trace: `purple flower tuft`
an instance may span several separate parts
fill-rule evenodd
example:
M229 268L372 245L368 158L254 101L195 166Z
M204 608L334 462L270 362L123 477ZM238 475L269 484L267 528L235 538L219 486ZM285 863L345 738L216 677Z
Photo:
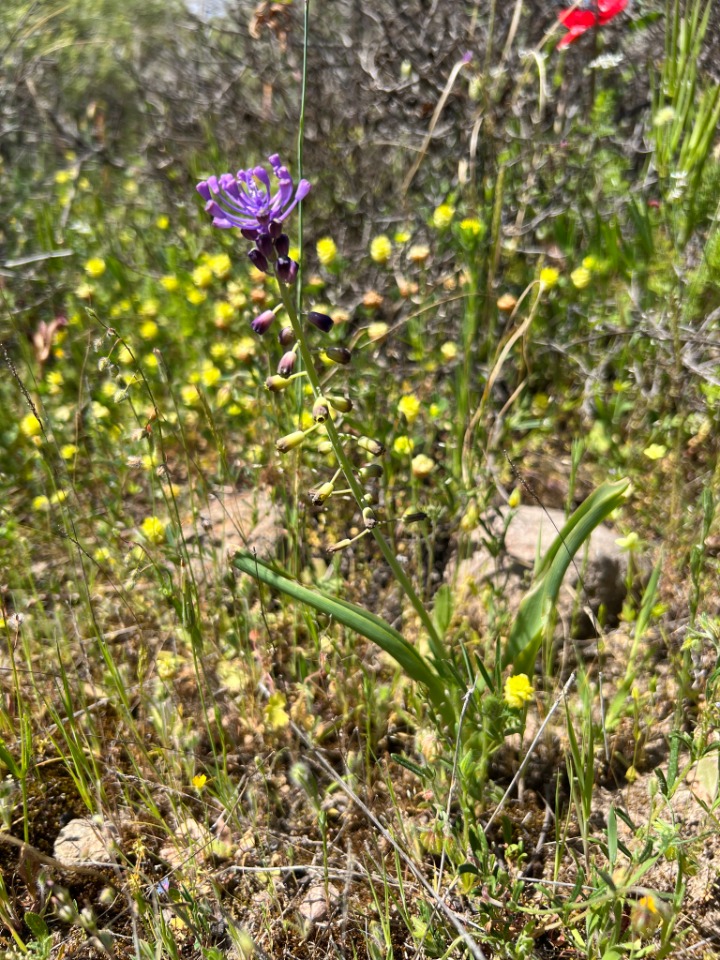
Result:
M270 175L265 168L259 166L249 170L239 170L235 176L227 172L219 177L212 176L198 184L196 189L206 202L205 210L213 216L213 225L225 229L238 227L242 230L275 233L276 227L269 227L272 222L281 222L289 215L296 205L306 197L312 186L303 178L295 188L288 170L281 163L279 156L275 154L268 158L272 171L278 182L278 190L272 195ZM256 239L245 233L247 239Z

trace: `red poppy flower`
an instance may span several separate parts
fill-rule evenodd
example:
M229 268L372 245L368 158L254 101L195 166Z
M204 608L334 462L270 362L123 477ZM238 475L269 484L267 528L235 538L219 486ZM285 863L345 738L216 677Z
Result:
M585 0L580 6L562 11L557 15L560 22L567 28L568 32L559 42L558 48L566 47L587 31L597 26L603 26L622 12L627 6L629 0Z

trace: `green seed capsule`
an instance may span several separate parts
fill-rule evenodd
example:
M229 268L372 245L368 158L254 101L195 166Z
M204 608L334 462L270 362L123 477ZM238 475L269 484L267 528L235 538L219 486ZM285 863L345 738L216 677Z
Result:
M312 411L312 416L315 423L324 423L328 416L329 415L328 402L323 396L319 396L315 400Z
M272 375L265 380L265 385L268 390L272 392L279 392L285 389L291 381L287 378L277 375Z
M359 477L363 480L382 477L383 471L383 466L377 463L370 463L362 467L358 472Z
M287 452L300 446L304 442L306 435L304 431L296 431L281 438L276 441L276 449L281 453Z
M357 443L360 448L365 450L374 456L381 456L384 452L384 446L379 442L371 438L366 437L362 437L358 438Z
M365 507L362 512L363 520L366 529L373 529L377 524L377 519L373 510L371 507Z
M353 408L353 402L349 398L335 395L331 395L326 398L331 406L338 411L344 413L350 412Z
M316 505L321 505L331 496L334 490L334 484L328 481L320 486L317 490L311 492L310 497L311 502Z
M348 365L351 359L351 353L347 348L339 346L330 346L325 348L325 352L328 358L335 363L342 365Z

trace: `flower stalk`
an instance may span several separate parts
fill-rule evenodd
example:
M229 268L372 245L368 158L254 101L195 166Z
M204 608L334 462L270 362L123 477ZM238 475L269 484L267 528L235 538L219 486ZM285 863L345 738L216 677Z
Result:
M429 644L436 662L441 665L446 662L447 656L441 639L427 610L397 558L390 544L381 532L380 525L376 524L364 529L361 535L371 533L390 568L397 582L410 601L428 635ZM316 401L323 396L322 390L307 340L298 316L290 289L279 277L278 284L281 297L299 347L301 359ZM365 493L357 478L352 464L346 454L339 434L332 418L328 417L324 425L335 456L360 511L366 507ZM342 541L343 547L351 542ZM341 548L336 544L335 549Z

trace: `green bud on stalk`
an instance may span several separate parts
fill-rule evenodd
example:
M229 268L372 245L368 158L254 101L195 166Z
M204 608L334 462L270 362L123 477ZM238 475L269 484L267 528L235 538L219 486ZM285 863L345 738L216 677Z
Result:
M371 438L362 436L357 439L357 444L361 449L365 450L374 456L379 456L383 454L385 449L381 443Z
M285 453L302 445L306 437L306 432L299 430L301 431L295 431L281 438L276 441L276 449L281 453Z

